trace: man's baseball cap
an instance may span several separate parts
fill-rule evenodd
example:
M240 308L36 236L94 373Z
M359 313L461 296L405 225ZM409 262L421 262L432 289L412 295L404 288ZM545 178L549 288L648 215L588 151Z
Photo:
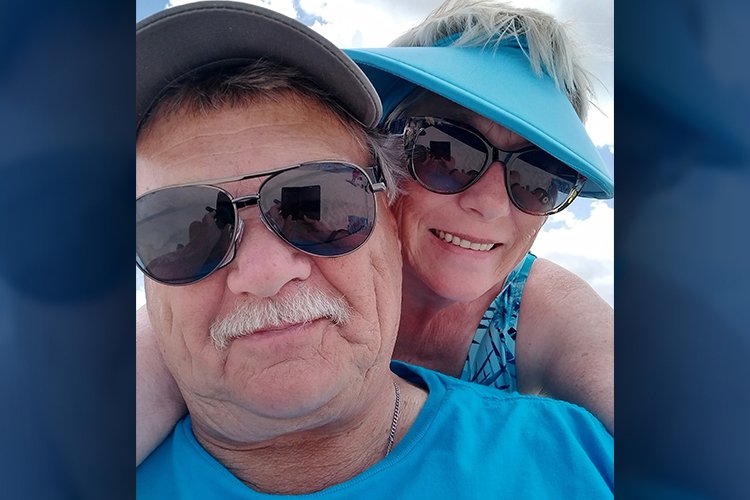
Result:
M447 46L425 47L394 47L371 49L347 49L347 53L364 71L381 96L385 117L416 88L421 87L455 102L519 134L567 164L587 177L581 196L597 198L612 198L614 193L612 177L571 104L549 75L534 73L526 53L519 45L510 41L497 47L461 47Z
M356 64L332 43L299 22L267 9L237 2L215 1L191 3L163 10L139 22L136 27L136 132L155 102L170 85L196 70L215 65L232 65L261 58L298 69L340 104L354 118L367 127L377 125L382 115L381 102L373 86Z

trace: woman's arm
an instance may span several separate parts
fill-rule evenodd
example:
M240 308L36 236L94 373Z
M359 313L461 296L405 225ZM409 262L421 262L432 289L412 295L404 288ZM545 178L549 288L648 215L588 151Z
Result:
M537 259L532 266L522 297L516 347L518 384L521 392L548 396L568 401L586 408L601 420L609 432L614 434L614 311L584 280L546 259Z
M173 378L164 364L145 306L136 311L136 467L161 443L181 416L185 414L186 408L181 394Z

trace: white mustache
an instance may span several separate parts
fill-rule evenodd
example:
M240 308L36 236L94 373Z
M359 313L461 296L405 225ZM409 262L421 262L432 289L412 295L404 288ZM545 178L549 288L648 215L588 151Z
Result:
M293 294L274 299L266 299L256 302L242 304L234 311L220 320L213 323L210 328L210 337L217 349L222 350L228 347L231 340L246 335L251 334L257 330L289 324L307 323L326 317L336 324L343 324L349 319L350 309L344 297L335 297L303 284Z

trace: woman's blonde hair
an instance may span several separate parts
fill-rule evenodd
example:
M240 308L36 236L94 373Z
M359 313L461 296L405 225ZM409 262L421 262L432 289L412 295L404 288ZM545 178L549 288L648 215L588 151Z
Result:
M585 122L589 105L593 97L592 76L582 65L579 48L567 32L566 26L549 14L534 9L513 7L509 4L487 0L447 0L419 24L394 40L389 46L434 46L445 41L449 37L455 37L448 45L472 47L477 46L495 48L514 39L525 52L535 73L546 72L566 95L581 120Z

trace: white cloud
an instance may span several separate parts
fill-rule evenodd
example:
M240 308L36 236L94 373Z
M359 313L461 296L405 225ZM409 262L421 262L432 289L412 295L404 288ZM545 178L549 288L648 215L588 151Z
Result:
M596 99L589 114L587 129L595 144L599 146L614 143L614 90L613 79L614 9L612 0L514 0L512 4L521 7L530 7L549 12L568 25L584 54L584 64L594 74ZM430 12L441 4L443 0L414 0L407 2L396 0L300 0L299 5L308 14L322 18L324 22L316 21L311 27L341 48L384 47L395 38L420 21ZM293 18L297 16L293 0L241 0L246 3L263 6ZM194 0L170 0L169 6L185 4Z
M382 47L387 45L398 36L416 24L429 12L440 4L440 0L424 0L416 5L411 1L409 6L390 1L344 0L301 0L300 6L306 11L323 18L327 23L317 23L311 27L340 47L348 48L359 47Z
M441 0L417 0L406 5L390 0L299 0L300 8L310 15L322 18L324 22L315 22L312 28L341 48L367 47L382 47L422 19L425 15L440 4ZM238 0L244 3L265 7L293 18L298 17L293 0ZM191 3L196 0L170 0L168 7Z
M296 12L292 0L237 0L244 3L261 6L278 12L292 18L296 18ZM171 7L195 2L196 0L170 0L167 7Z
M614 46L614 4L612 0L513 0L512 4L521 7L535 8L553 14L558 19L566 23L574 38L579 43L583 56L584 66L594 74L595 106L591 107L586 128L594 143L598 146L614 144L614 72L613 68Z
M585 53L584 64L594 73L597 97L596 106L592 106L586 128L596 146L608 145L614 151L614 92L613 79L614 9L612 0L516 0L511 3L517 6L532 7L551 13L569 25ZM537 255L550 259L582 277L609 303L613 305L613 225L614 221L613 210L603 202L593 201L589 217L580 220L571 209L551 217L537 239L533 249ZM316 22L311 27L340 47L372 47L385 46L396 37L420 21L432 10L441 4L443 0L413 0L409 2L398 0L300 0L300 7L309 14L323 19L324 23ZM249 3L266 7L291 17L297 17L293 0L244 0ZM146 300L142 290L137 290L136 301ZM189 3L185 0L171 0L170 5Z
M603 201L598 200L590 202L591 210L587 218L578 218L573 210L566 210L550 217L533 246L532 251L539 257L543 257L556 263L576 274L588 282L610 305L614 305L614 247L613 234L614 210Z
M586 128L587 132L596 146L610 146L613 150L614 138L614 103L611 98L606 101L599 100L597 104L598 108L591 106L586 123Z
M531 7L551 13L566 23L579 43L584 56L584 65L594 74L595 101L589 112L586 128L596 146L614 144L614 84L613 60L614 28L613 2L596 0L517 0L512 4L523 7ZM432 10L441 4L442 0L425 0L409 3L409 7L391 0L301 0L301 6L305 11L323 18L327 23L316 23L311 27L340 47L374 47L385 46L398 36L419 22Z

